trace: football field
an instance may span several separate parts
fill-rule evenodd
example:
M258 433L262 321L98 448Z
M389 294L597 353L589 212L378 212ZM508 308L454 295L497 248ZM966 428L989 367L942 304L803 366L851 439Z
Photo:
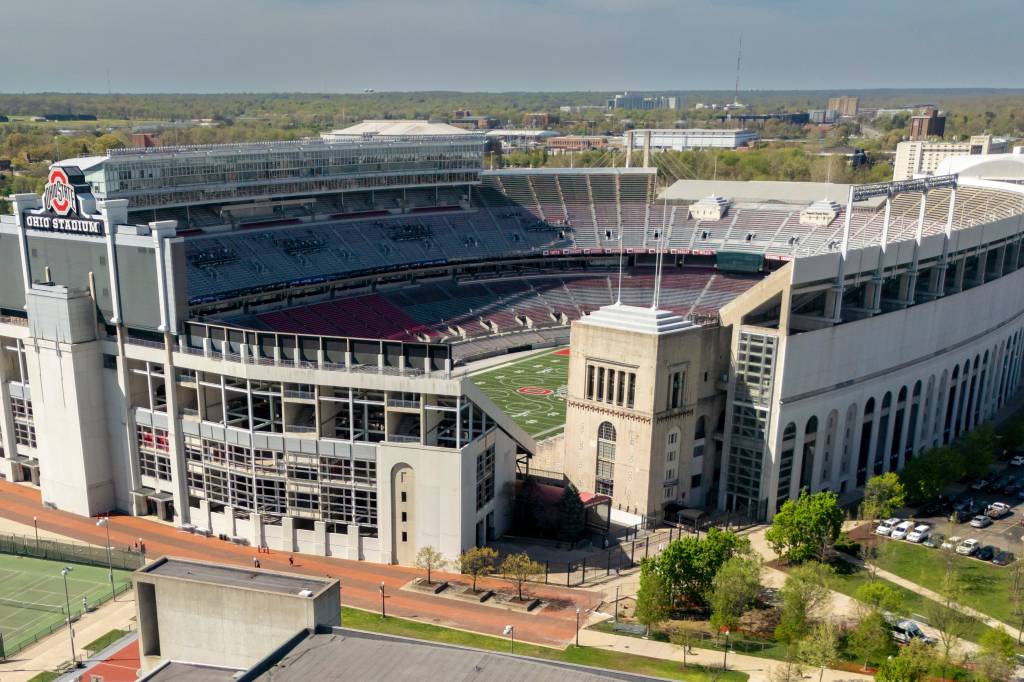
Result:
M487 370L472 376L473 382L500 408L529 434L539 440L560 433L565 427L565 399L567 388L568 362L568 348L554 351L545 351L511 363Z

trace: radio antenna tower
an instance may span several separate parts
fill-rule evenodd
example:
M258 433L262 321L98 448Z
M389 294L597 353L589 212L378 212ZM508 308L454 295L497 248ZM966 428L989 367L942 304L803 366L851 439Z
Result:
M738 95L740 80L742 50L742 32L739 36L737 59L736 74L735 85L734 104L739 104Z

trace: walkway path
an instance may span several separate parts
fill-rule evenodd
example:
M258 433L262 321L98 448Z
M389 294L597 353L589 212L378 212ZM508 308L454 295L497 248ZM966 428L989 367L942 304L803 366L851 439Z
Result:
M624 652L662 659L679 661L682 665L682 653L680 648L668 643L628 636L612 634L588 629L580 632L580 645ZM785 665L780 661L770 659L730 653L727 659L728 669L747 673L750 677L750 682L770 682L772 669ZM722 666L724 652L705 649L694 648L687 656L687 662L711 667ZM872 680L871 676L848 672L826 669L823 680L834 682L861 680ZM812 678L817 679L816 671Z
M436 597L409 591L401 591L399 587L424 573L413 568L296 554L294 567L289 565L287 553L258 554L255 549L179 531L174 528L139 517L113 516L109 525L111 541L114 546L126 546L143 537L149 557L169 555L250 566L257 557L264 568L340 578L343 604L374 611L379 609L381 581L385 584L389 613L414 620L500 636L506 624L512 624L525 641L552 646L564 647L575 635L576 608L595 609L602 599L598 592L530 584L528 592L552 602L540 616ZM0 480L0 516L31 527L35 515L40 529L101 546L106 544L105 530L96 526L93 519L43 507L37 489ZM509 589L509 583L496 579L482 579L479 585L494 589ZM463 576L444 574L447 580L466 582Z

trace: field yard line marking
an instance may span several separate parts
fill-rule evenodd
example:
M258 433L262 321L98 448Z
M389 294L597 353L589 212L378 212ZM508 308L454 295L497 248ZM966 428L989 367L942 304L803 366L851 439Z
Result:
M564 431L564 424L560 424L550 428L537 433L532 435L535 440L536 439L560 429Z
M496 366L484 368L470 374L469 377L477 376L477 375L505 368L537 357L544 354L557 352L549 348L530 355L507 362Z

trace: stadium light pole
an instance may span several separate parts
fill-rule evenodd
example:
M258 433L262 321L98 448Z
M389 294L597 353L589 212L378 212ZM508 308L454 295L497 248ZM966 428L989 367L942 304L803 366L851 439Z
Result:
M112 570L112 559L109 522L109 517L103 517L97 520L96 525L104 527L106 530L106 538L108 565L108 576L112 592L112 601L116 601L116 592Z
M66 602L66 616L69 634L73 667L78 668L79 664L76 657L74 642L74 634L72 624L71 612L68 587L68 575L73 570L71 566L65 566L61 571L64 583Z

